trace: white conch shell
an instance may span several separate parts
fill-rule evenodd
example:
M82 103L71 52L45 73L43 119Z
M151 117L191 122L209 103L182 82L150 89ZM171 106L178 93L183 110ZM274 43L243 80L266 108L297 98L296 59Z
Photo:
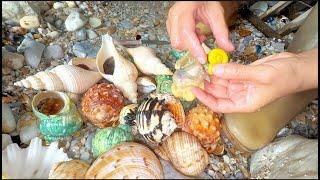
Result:
M102 36L102 45L97 55L96 62L98 70L104 78L114 83L115 86L120 89L124 96L130 100L131 102L136 103L137 101L137 87L136 80L138 76L138 72L134 64L127 60L122 56L119 53L114 46L112 37L107 34ZM113 59L114 68L112 74L106 74L104 71L104 63L109 59L111 63L111 59Z
M155 55L154 51L150 48L149 47L139 46L140 47L132 48L127 48L128 53L132 56L137 67L140 71L147 75L171 75L173 74L171 70L164 65L159 58Z
M78 94L82 94L101 79L102 77L99 72L89 71L76 66L70 65L60 65L49 71L43 71L36 74L32 76L27 77L27 78L17 82L14 85L27 88L32 88L38 90L63 91L65 91Z
M51 146L42 146L42 140L37 137L32 139L30 144L28 148L21 149L16 143L8 145L6 149L2 151L2 175L7 177L9 179L47 179L51 168L56 162L66 161L70 160L65 152L64 153L62 148L58 150L58 142L54 142L49 145Z

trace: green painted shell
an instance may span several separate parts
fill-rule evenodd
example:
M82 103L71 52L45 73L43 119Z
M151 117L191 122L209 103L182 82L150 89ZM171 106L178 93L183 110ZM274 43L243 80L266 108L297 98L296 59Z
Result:
M61 92L51 91L41 92L36 95L33 99L32 104L32 108L35 115L39 120L39 125L40 133L43 135L45 140L50 143L64 137L71 135L80 129L83 123L81 116L76 106L66 94ZM37 106L41 100L51 97L58 97L62 98L64 102L64 106L62 110L58 113L53 115L47 115L42 113L38 111Z
M92 147L93 155L96 157L107 151L116 145L126 141L132 141L133 139L130 126L122 124L118 125L120 126L114 127L109 127L99 130L95 135L92 141Z
M155 78L157 85L157 93L167 93L172 94L171 90L172 80L172 76L170 75L157 75Z

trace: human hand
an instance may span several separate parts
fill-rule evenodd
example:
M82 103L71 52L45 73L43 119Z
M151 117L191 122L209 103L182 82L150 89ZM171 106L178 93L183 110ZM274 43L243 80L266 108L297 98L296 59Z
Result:
M179 50L189 50L194 57L196 57L203 65L207 59L206 53L200 44L205 40L205 36L200 34L200 30L195 27L198 22L201 22L206 25L210 27L212 31L217 43L219 47L227 51L233 51L234 47L232 43L229 39L228 30L226 19L230 17L236 9L237 3L231 2L177 2L170 8L167 21L166 22L167 30L170 37L170 40L173 47ZM225 5L229 8L224 8Z
M205 82L205 86L204 90L194 87L193 92L200 101L214 111L222 113L249 112L253 112L267 104L279 98L292 93L314 88L316 88L318 83L317 72L317 50L309 51L309 54L299 55L288 53L282 53L261 59L249 65L229 64L217 65L214 69L213 75L210 82Z

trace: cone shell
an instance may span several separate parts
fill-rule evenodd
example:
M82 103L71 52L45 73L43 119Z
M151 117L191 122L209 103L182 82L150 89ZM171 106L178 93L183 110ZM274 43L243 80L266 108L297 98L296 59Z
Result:
M83 93L102 78L102 77L98 72L90 71L84 69L76 66L70 65L60 65L49 71L43 71L31 76L28 76L27 78L17 82L14 85L27 88L32 88L38 90L64 91L79 94Z
M133 103L137 103L137 87L136 80L138 76L138 72L134 64L127 60L122 56L119 53L116 49L113 43L112 37L107 34L102 36L102 45L97 55L96 62L98 70L103 77L109 81L113 82L116 87L120 89L124 96L129 99ZM105 69L107 69L107 73L106 74Z
M49 178L47 179L84 179L86 173L89 168L89 164L86 163L80 160L72 160L70 161L60 162L55 164L51 169L49 174Z
M85 178L90 179L160 179L164 178L162 166L161 166L160 162L156 156L150 149L143 145L137 143L131 142L125 142L114 147L108 151L103 154L95 160L87 172Z
M88 121L100 128L115 126L119 124L119 115L121 110L124 106L124 99L119 89L112 84L104 83L100 83L102 84L97 84L90 88L84 95L81 102L83 115L88 119Z
M138 104L132 104L128 105L123 108L122 109L120 113L120 119L119 117L120 124L125 124L130 126L132 131L132 134L135 135L138 133L136 122L136 114L138 106Z
M175 132L167 139L155 150L156 155L157 154L162 158L166 160L170 160L170 161L175 168L182 173L189 176L198 176L202 172L203 172L206 167L209 163L209 156L205 150L201 146L201 145L195 137L185 132Z
M128 53L132 56L137 67L140 71L147 75L171 75L173 74L171 70L164 65L159 58L155 55L154 51L150 48L149 47L139 46L140 47L132 48L127 48Z
M186 120L186 122L183 128L183 130L193 135L198 138L203 147L207 150L208 153L212 153L216 148L218 142L220 138L220 134L221 126L220 121L217 116L218 115L206 107L202 105L197 105L197 106L190 110L187 115Z

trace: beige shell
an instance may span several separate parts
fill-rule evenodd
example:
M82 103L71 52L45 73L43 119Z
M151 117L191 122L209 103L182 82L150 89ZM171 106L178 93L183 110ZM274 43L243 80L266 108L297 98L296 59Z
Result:
M139 46L140 47L132 48L127 48L128 53L132 56L137 67L140 71L147 75L171 75L173 74L171 70L164 65L159 58L155 55L154 51L150 48L149 47Z
M51 168L48 179L84 179L86 173L89 168L90 165L80 160L73 160L69 161L66 161L57 163Z
M145 93L145 94L150 93L155 90L156 90L156 85L155 80L150 77L145 76L137 78L137 82L138 92Z
M198 176L205 169L209 162L209 156L206 151L206 150L201 147L201 145L194 136L189 134L185 132L175 132L168 138L155 150L156 155L157 154L162 158L166 160L170 160L170 161L175 168L182 173L189 176Z
M136 80L138 76L138 72L134 64L127 60L122 56L119 53L116 49L111 36L107 34L102 36L102 45L97 55L96 62L98 70L103 77L109 81L113 82L115 86L119 88L125 97L129 99L133 103L137 103L137 87ZM108 73L105 73L104 68L104 63L107 62L108 66Z
M78 66L83 67L83 65L87 67L89 70L98 72L97 66L96 63L96 59L94 58L82 58L76 57L72 59L67 63L70 65Z
M106 152L96 159L90 167L86 174L85 178L88 179L160 179L164 178L163 170L161 164L159 160L153 152L147 147L141 144L136 143L132 142L125 142L114 147L110 150Z
M102 77L98 72L90 71L84 69L76 66L70 65L60 65L49 71L41 71L34 75L28 77L20 81L14 83L14 85L27 88L32 88L38 90L63 91L69 92L77 94L82 94L101 79Z

